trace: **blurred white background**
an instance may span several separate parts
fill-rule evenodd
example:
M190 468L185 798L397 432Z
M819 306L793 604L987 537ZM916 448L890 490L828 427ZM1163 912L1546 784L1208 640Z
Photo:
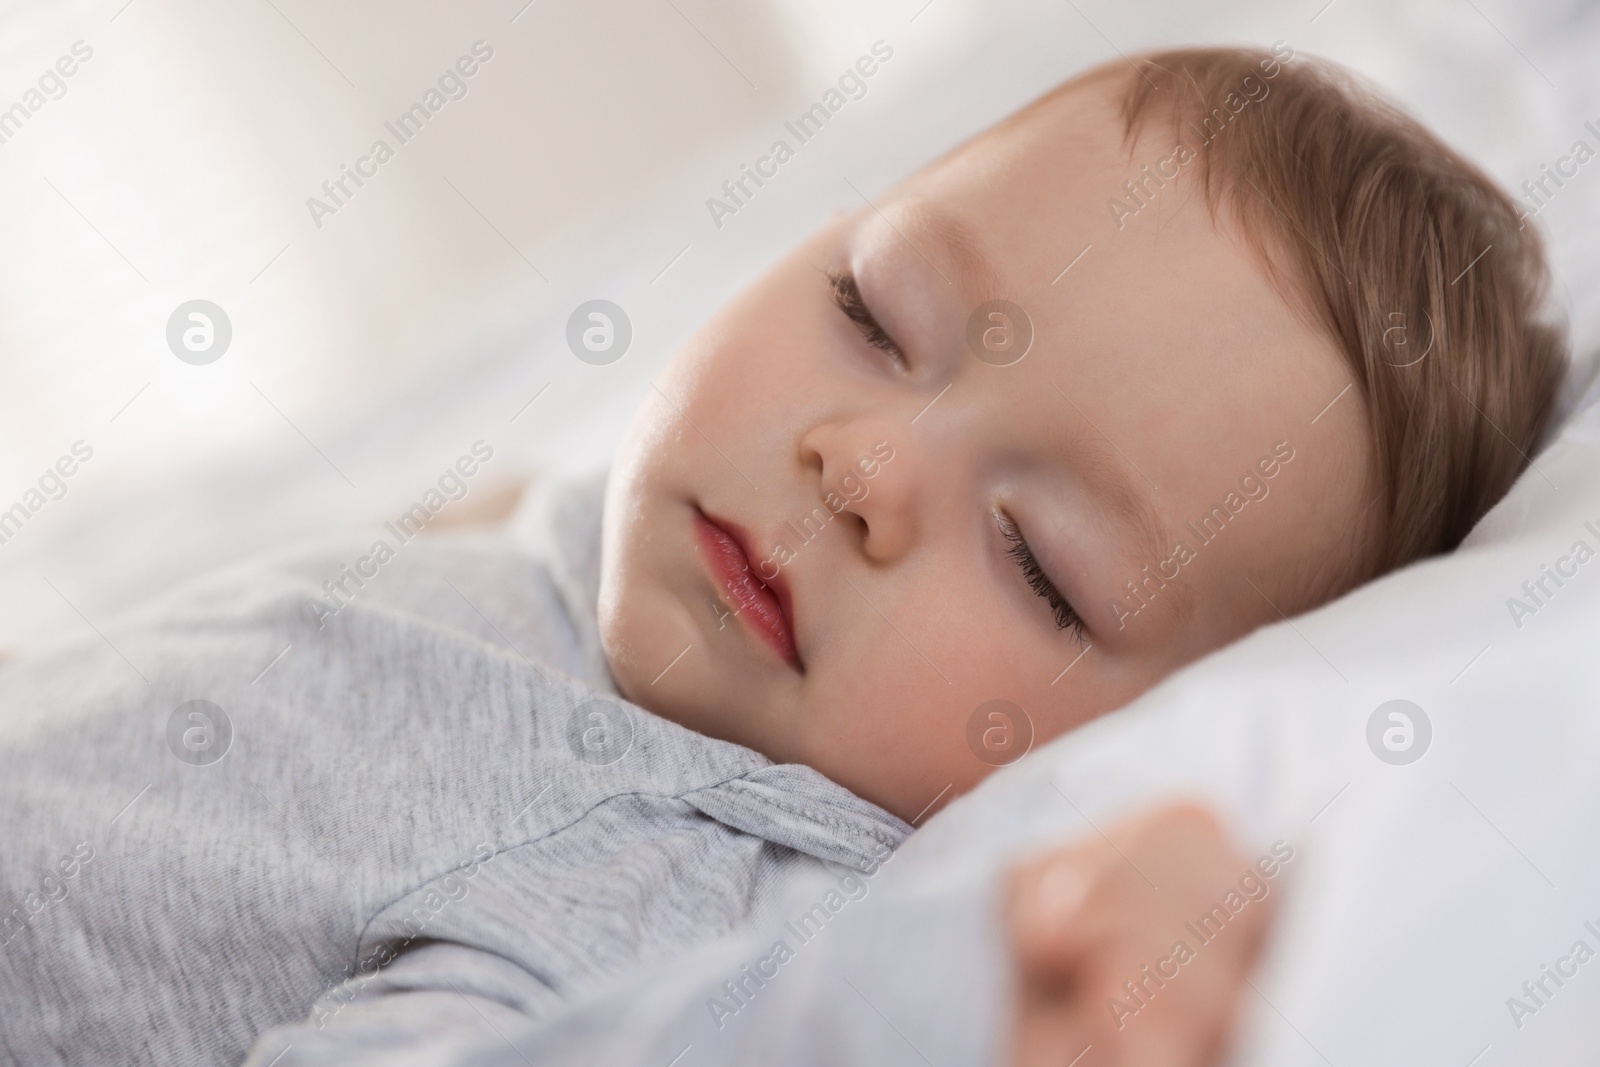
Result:
M1363 71L1513 190L1600 123L1600 8L1570 0L1306 0L1207 4L1112 0L468 0L451 3L284 0L15 0L0 6L0 110L16 103L80 39L94 54L0 146L0 510L12 505L79 439L95 456L0 549L0 648L17 648L73 632L187 573L291 539L379 519L408 505L476 438L495 446L494 477L599 467L663 361L704 316L833 209L860 205L847 179L869 197L1088 64L1140 50L1185 43L1288 43ZM735 217L716 228L704 203L880 38L895 50L868 86ZM1542 214L1579 344L1595 341L1600 291L1600 162L1584 168ZM372 145L477 40L493 48L493 59L336 214L315 225L305 201ZM591 368L567 351L563 329L571 309L594 296L617 301L633 319L634 345L618 364ZM217 302L232 319L233 344L217 363L193 367L166 348L167 316L195 297Z

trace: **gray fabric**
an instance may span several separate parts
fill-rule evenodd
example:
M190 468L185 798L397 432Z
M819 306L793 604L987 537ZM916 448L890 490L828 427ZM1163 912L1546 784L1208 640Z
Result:
M795 1067L865 1065L876 1067L969 1067L1006 1062L1013 992L996 879L987 871L930 872L926 864L887 869L862 903L843 909L815 936L801 943L790 922L761 921L664 965L645 968L556 1017L491 1029L479 1021L470 1044L463 1036L437 1042L415 1061L435 1067L672 1067ZM777 918L805 913L835 882L825 874L803 872L791 879ZM794 945L794 957L778 966L761 967L779 941ZM324 1061L350 1067L394 1061L348 1056ZM759 986L747 978L753 969L766 978Z
M433 1023L540 1020L616 975L664 960L763 911L790 872L826 861L864 869L889 853L910 828L807 768L774 765L755 752L687 731L611 695L593 623L599 495L593 484L533 507L538 557L508 539L410 539L333 615L307 608L324 583L368 551L372 538L252 562L179 591L51 655L0 669L0 1050L13 1063L237 1063L268 1027L250 1062L293 1065L326 1034L360 1036L373 1010L387 1011L395 1049ZM176 706L198 698L220 705L232 722L231 748L211 765L183 763L167 739ZM632 730L624 755L605 766L581 741L599 699Z

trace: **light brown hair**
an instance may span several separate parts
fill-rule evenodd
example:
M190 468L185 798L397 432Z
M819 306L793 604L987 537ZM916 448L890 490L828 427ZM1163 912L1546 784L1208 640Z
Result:
M1086 78L1126 77L1121 111L1130 145L1142 129L1160 117L1196 152L1204 193L1214 214L1225 205L1286 296L1334 337L1368 403L1377 488L1375 535L1361 553L1356 581L1455 547L1524 469L1550 415L1566 363L1565 330L1545 317L1548 276L1539 235L1523 225L1514 203L1482 171L1340 67L1276 46L1274 52L1236 48L1189 49L1143 55L1096 70Z

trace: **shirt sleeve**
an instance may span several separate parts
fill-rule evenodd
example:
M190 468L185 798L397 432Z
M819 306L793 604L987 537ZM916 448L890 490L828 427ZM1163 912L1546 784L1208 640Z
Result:
M523 967L488 952L454 943L430 942L410 948L368 976L358 974L328 989L314 1004L307 1020L270 1029L257 1038L244 1062L245 1067L303 1067L307 1065L450 1064L466 1062L509 1034L525 1034L534 1020L548 1014L558 999L549 987ZM512 1062L523 1063L514 1046L507 1046Z
M644 968L564 1011L535 1019L518 1007L529 1000L524 977L504 973L484 952L418 950L414 959L400 959L340 1011L300 1027L281 1027L262 1036L245 1067L363 1067L370 1064L425 1063L433 1067L524 1067L531 1064L620 1067L702 1067L834 1065L977 1065L997 1062L1003 1047L1008 978L992 885L987 878L956 879L932 888L901 884L841 910L817 928L784 916L805 915L828 894L832 882L822 874L796 880L778 913L669 963Z

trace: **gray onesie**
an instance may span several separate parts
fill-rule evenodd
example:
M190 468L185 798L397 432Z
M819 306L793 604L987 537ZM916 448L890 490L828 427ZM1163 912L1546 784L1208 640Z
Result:
M769 905L790 873L828 863L871 874L910 828L807 767L782 764L667 722L615 696L594 629L600 487L593 483L544 496L533 549L505 538L415 538L373 553L374 538L256 561L182 588L50 655L0 667L0 1053L21 1064L115 1063L292 1065L326 1034L358 1039L369 1017L377 1034L409 1029L476 1030L547 1018L607 980L726 932Z

